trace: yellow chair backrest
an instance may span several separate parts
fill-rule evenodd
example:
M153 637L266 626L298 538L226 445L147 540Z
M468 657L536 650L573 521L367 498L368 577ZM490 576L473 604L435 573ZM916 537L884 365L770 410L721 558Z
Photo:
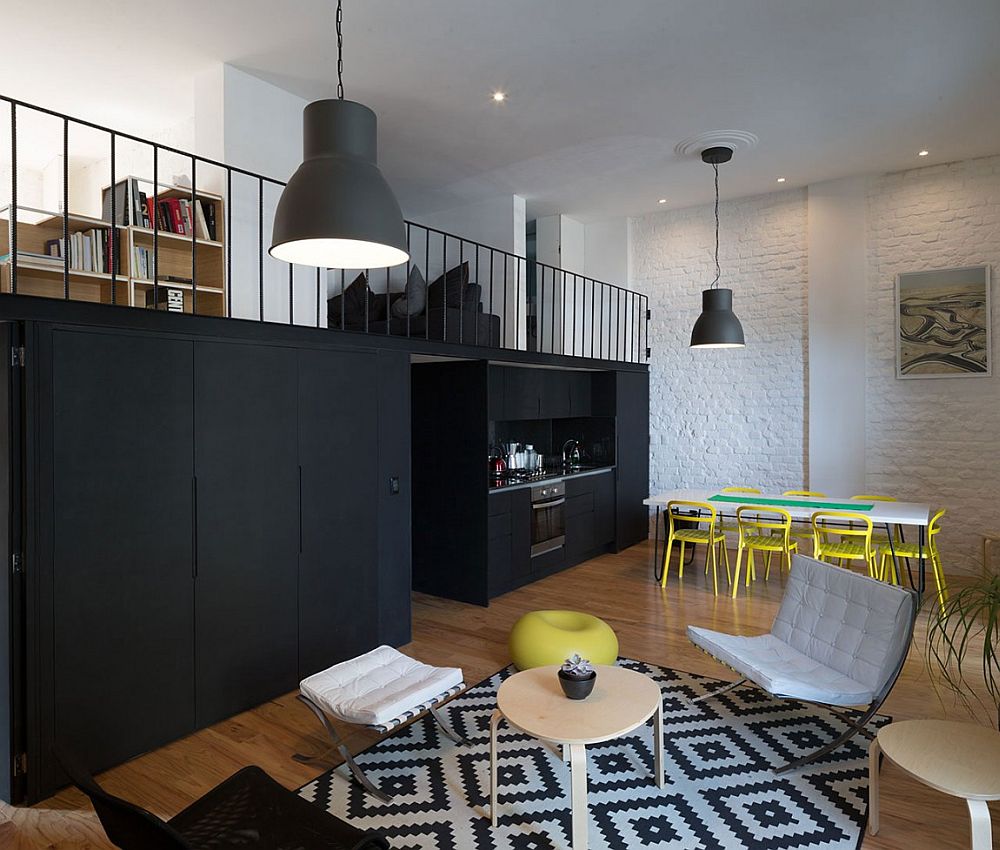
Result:
M814 533L818 535L828 534L833 531L842 536L846 537L851 536L865 538L870 545L873 526L871 519L862 513L843 511L816 511L811 516L811 523ZM841 525L842 521L847 521L847 525ZM860 523L860 527L856 527L854 523Z
M769 506L761 506L745 505L737 509L737 521L741 532L759 530L775 530L784 532L786 537L791 528L792 518L789 512L783 509Z
M929 524L928 533L928 537L931 538L939 533L941 529L940 526L940 520L945 514L947 509L939 509L933 516Z
M702 524L709 524L711 530L716 522L717 512L714 506L707 502L680 500L672 500L667 503L666 510L670 520L670 532L673 532L675 519L685 522L690 522ZM701 515L706 512L708 516Z
M897 501L896 497L888 496L863 494L859 495L855 495L850 497L851 500L859 501L880 502L895 502Z
M761 495L762 491L756 488L737 486L730 486L722 488L721 493L740 494L750 494Z
M818 491L798 490L787 490L781 495L786 496L798 497L821 498L828 498L827 494Z

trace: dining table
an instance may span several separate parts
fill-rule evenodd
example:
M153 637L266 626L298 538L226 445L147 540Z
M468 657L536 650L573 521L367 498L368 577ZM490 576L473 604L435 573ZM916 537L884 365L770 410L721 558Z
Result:
M897 575L901 575L898 559L895 552L893 526L916 527L918 537L917 580L915 581L907 559L907 574L910 585L922 598L926 585L924 548L932 511L930 504L895 501L875 501L845 497L812 497L763 494L727 493L721 488L707 489L680 489L663 492L644 500L644 504L656 510L654 549L654 564L658 564L660 556L661 515L671 501L681 501L708 503L714 507L720 517L735 518L738 509L745 506L760 507L763 514L769 508L779 508L788 512L794 522L810 524L812 515L815 511L845 511L864 515L871 520L873 527L880 526L885 529ZM828 522L828 526L835 526L836 522ZM695 513L685 510L690 516ZM849 520L845 520L844 525L849 525Z

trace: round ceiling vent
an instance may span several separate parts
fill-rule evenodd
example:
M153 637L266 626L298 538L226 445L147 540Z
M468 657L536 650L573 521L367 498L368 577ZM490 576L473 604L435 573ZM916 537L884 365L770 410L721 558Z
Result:
M757 146L759 140L757 136L751 132L738 130L714 130L704 132L687 138L679 142L674 149L676 154L685 157L699 157L705 149L715 147L727 147L734 151L751 149Z

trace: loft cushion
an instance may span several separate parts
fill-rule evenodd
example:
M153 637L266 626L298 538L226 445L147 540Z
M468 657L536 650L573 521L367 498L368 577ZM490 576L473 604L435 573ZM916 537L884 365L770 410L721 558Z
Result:
M349 723L373 726L385 725L414 708L463 683L462 669L434 667L415 660L384 644L365 654L333 666L306 678L299 684L302 693L333 716Z
M366 275L362 271L342 293L328 299L328 327L355 330L364 330L367 322L370 327L371 322L385 319L385 298L373 295L368 286Z
M730 635L688 625L687 634L692 642L743 676L776 696L847 706L863 705L871 702L875 695L874 691L857 681L812 659L783 643L772 635L746 636Z
M427 307L432 308L443 308L446 296L448 308L460 308L463 303L466 288L469 281L469 262L465 261L434 280L427 288Z
M782 602L769 634L757 636L729 635L689 625L687 632L691 641L748 679L777 695L837 705L862 705L871 702L886 689L909 646L913 598L908 591L802 555L795 555Z
M427 284L419 268L414 265L410 270L403 295L392 303L390 309L390 316L394 318L404 318L418 316L424 312L427 298Z

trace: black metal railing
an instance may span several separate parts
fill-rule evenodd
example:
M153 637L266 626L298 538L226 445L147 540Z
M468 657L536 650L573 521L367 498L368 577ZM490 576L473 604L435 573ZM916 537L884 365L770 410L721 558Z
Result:
M138 288L159 309L161 290L184 291L184 312L325 327L368 333L614 361L645 362L648 358L648 300L645 295L414 222L406 223L410 260L404 265L386 269L313 270L276 260L267 253L265 221L284 183L277 179L2 95L9 108L10 200L6 207L7 225L3 292L75 299L75 291L89 286L87 299L136 308ZM61 211L46 211L19 198L19 122L30 116L61 128ZM71 214L70 169L71 131L105 135L109 208L103 202L100 216ZM189 276L178 282L178 234L162 229L158 203L165 192L189 199L191 212L210 195L224 201L214 239L201 238L192 220L189 237ZM151 271L143 278L136 273L135 233L119 223L118 188L123 180L152 186L153 208L142 237L151 243ZM107 234L107 270L99 274L70 268L71 227L89 226ZM415 267L429 286L423 311L416 311L408 298L406 310L395 308ZM41 255L41 236L24 229L40 214L50 234L62 237L60 264ZM150 181L120 169L120 153L126 144L153 172ZM181 186L162 182L165 158L190 170ZM361 274L362 312L348 295ZM122 241L129 252L127 267L122 261ZM242 287L234 291L234 267ZM27 238L35 251L22 247Z

